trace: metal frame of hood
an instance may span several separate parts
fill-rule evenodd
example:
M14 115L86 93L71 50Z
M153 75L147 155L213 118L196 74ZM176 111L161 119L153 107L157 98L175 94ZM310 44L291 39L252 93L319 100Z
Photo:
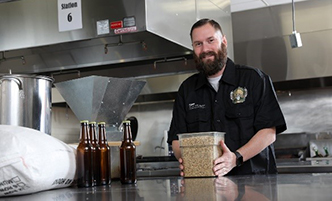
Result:
M103 67L107 68L111 65L164 58L172 58L180 56L187 56L192 54L189 32L192 24L198 19L206 17L216 19L222 26L227 36L229 57L233 58L233 50L232 29L230 7L230 0L215 1L195 0L186 0L182 1L174 0L157 1L153 0L93 0L81 0L83 28L78 30L59 32L58 25L57 0L26 0L24 1L16 1L0 4L0 53L0 73L6 73L11 69L13 73L46 73L93 67ZM96 24L99 20L120 21L127 17L135 17L135 32L117 35L111 29L109 34L97 35Z

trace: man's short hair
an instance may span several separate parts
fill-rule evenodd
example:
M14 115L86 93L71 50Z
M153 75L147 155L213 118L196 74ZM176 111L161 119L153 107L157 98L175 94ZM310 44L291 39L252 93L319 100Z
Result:
M212 27L214 27L217 32L219 30L223 36L223 32L220 25L215 21L211 19L205 18L203 19L202 19L193 24L193 25L190 31L190 36L192 40L192 33L194 29L202 26L209 23Z

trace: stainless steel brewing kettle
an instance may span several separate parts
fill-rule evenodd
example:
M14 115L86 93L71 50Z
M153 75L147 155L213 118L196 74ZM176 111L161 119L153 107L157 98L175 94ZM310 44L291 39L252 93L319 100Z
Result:
M51 107L52 109L51 94L52 84L55 79L45 76L17 74L8 74L0 76L0 123L7 125L14 125L32 128L51 135Z

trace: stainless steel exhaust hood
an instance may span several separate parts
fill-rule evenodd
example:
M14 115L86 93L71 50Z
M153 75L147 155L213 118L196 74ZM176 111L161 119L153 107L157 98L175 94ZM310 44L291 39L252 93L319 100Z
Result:
M157 60L163 58L173 58L191 55L191 44L189 36L191 25L199 18L208 17L216 19L223 27L228 39L228 53L233 57L231 14L230 9L230 0L209 1L203 0L187 0L183 1L173 0L158 1L154 0L81 0L82 10L82 29L59 32L58 21L58 0L22 0L3 3L0 3L0 73L8 73L10 68L13 73L42 73L64 71L89 67L101 67L115 64L151 60ZM108 20L108 24L121 22L129 29L119 28L111 29L105 34L98 34L98 24Z

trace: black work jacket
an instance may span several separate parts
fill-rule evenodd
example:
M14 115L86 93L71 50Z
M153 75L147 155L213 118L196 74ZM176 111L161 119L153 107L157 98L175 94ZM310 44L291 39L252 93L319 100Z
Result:
M247 66L235 65L232 60L228 59L224 72L219 82L219 89L217 93L208 81L205 75L201 73L195 74L190 77L183 82L180 87L174 104L173 115L168 138L168 143L172 143L173 140L178 140L177 134L197 132L216 131L226 132L225 143L231 151L235 151L245 144L260 130L266 128L276 127L276 134L280 133L286 130L286 124L275 93L270 77L258 69L252 68ZM229 174L272 174L277 172L275 155L273 145L270 145L260 153L239 167L235 167Z

